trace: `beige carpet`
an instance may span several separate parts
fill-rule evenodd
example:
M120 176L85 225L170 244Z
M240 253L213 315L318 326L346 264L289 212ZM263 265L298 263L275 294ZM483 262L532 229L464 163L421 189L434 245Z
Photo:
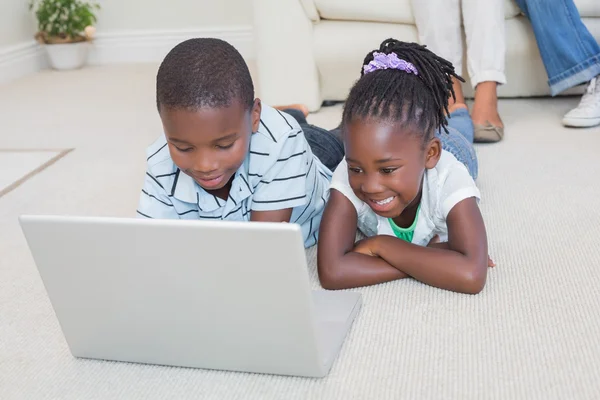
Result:
M501 111L507 126L506 141L496 145L478 147L483 210L490 238L490 251L497 264L482 295L468 296L442 291L408 280L362 289L365 304L329 377L318 380L79 360L71 357L19 227L16 216L26 213L127 216L133 215L144 170L144 148L162 131L154 107L154 66L118 66L63 73L46 72L0 88L1 131L0 148L76 148L71 153L0 199L0 400L25 399L371 399L600 399L600 207L599 159L600 129L568 130L560 126L560 116L577 102L576 98L513 100L501 102ZM326 110L310 118L331 128L338 122L340 107ZM313 250L309 251L313 285L317 286Z

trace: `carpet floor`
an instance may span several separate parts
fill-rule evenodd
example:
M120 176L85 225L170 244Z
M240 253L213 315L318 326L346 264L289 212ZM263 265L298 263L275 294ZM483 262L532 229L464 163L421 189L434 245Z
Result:
M576 130L561 127L561 115L577 103L578 98L501 100L500 107L506 126L506 139L499 144L477 147L480 163L481 204L489 235L490 253L499 266L489 272L486 289L477 296L461 295L428 287L410 279L360 289L365 303L328 378L319 380L74 359L70 353L17 221L19 214L55 214L133 217L145 168L144 149L162 132L154 101L155 65L126 65L92 68L63 73L46 71L0 87L1 132L0 149L75 149L0 197L0 399L155 399L178 398L225 399L600 399L600 207L600 163L597 154L600 143L600 128ZM18 161L10 161L0 172L0 182L17 180L46 161L46 154L24 170L16 172ZM311 122L333 128L340 119L340 105L310 116ZM312 285L316 288L315 248L308 250Z

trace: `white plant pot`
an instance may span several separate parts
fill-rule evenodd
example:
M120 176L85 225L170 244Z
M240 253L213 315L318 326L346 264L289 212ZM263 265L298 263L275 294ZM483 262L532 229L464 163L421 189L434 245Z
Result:
M58 70L69 70L81 68L86 62L88 57L89 43L87 42L76 42L78 43L56 44L47 44L44 46L46 50L52 68Z

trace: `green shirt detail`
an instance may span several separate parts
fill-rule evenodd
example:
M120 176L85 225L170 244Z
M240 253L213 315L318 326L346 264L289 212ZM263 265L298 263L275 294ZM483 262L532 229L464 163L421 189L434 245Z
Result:
M420 206L419 204L416 214L415 218L411 226L407 228L403 228L396 225L394 221L390 218L387 219L396 237L404 241L411 243L414 235L414 231L417 224L418 216L420 210Z

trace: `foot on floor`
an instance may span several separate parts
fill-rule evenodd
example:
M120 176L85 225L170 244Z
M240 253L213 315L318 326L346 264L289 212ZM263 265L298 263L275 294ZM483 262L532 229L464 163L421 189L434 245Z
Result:
M591 80L578 106L574 109L568 112L563 118L562 122L564 126L571 127L592 127L600 124L600 75Z
M471 114L474 125L474 141L481 143L490 143L497 142L503 139L504 133L504 126L498 112L497 103L496 82L482 82L477 87L475 96L475 100Z
M279 110L294 109L299 111L303 113L304 117L307 117L309 113L308 107L306 105L302 104L293 104L289 105L286 105L274 106L274 108Z

